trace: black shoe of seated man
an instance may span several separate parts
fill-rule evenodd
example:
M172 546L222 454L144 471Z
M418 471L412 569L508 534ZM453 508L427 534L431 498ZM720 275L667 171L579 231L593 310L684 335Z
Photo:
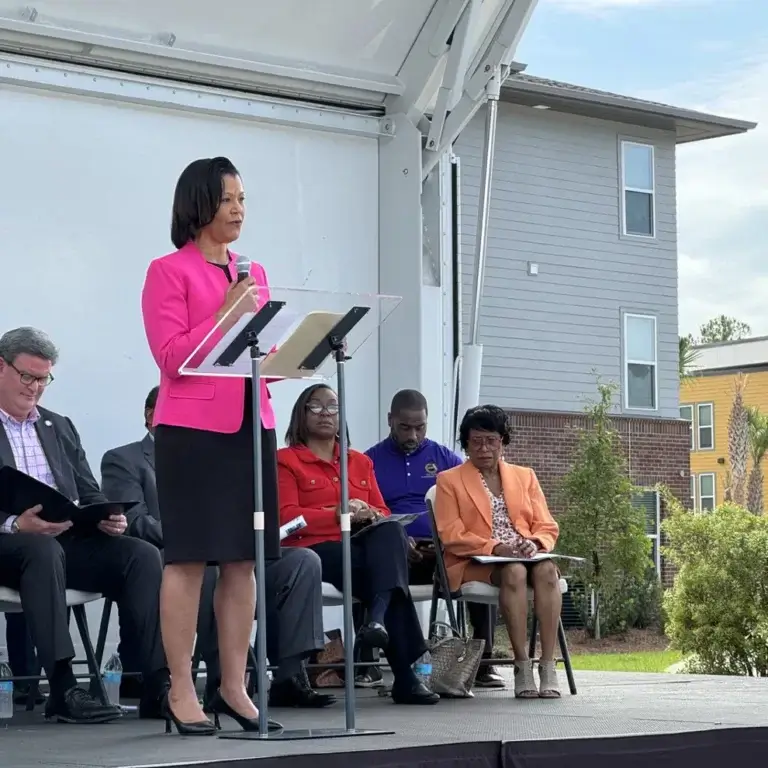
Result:
M394 703L408 705L432 705L438 703L440 699L439 695L431 691L420 681L417 681L409 687L394 685L391 692L391 696Z
M474 684L477 688L499 689L504 688L506 684L504 679L495 667L489 665L480 667L476 676Z
M49 696L45 709L45 717L49 720L55 720L62 723L81 724L95 724L109 722L120 718L123 714L119 708L111 705L105 705L93 697L83 688L76 686L59 695L53 693Z
M386 651L389 641L389 637L386 629L382 624L375 622L371 622L361 627L358 636L360 642L371 648L377 648Z
M296 676L271 685L268 702L271 707L313 708L317 709L329 706L336 702L336 696L320 693L312 689L305 671Z

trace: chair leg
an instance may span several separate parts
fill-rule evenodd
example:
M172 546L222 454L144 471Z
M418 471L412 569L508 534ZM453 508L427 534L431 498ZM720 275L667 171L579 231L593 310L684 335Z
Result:
M558 638L569 687L571 695L577 695L577 689L574 677L570 653L568 647L562 619L558 621Z
M97 697L103 705L109 705L110 703L100 672L96 659L94 650L90 638L85 609L85 605L76 605L72 610L84 648L89 672L91 676L91 684L95 689Z
M113 602L109 599L105 599L104 605L101 618L95 653L96 661L100 668L102 663L111 615Z
M529 659L533 660L535 657L536 648L536 644L538 629L538 622L537 618L534 613L532 617L531 630L529 642L529 646L528 653Z

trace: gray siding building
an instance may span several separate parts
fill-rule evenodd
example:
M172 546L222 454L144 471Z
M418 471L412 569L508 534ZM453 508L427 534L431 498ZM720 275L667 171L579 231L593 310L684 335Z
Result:
M480 399L517 411L581 412L586 398L596 395L595 375L621 387L617 405L627 417L678 418L678 306L675 154L678 143L743 132L754 125L563 84L516 73L505 82L499 107L488 238L487 263L480 317L480 342L485 346ZM472 298L473 266L485 117L482 113L469 124L454 147L461 169L461 245L462 303L466 331Z
M647 514L647 533L654 543L654 563L668 584L673 576L659 556L660 521L665 511L655 486L661 482L686 504L690 495L690 427L679 418L677 229L676 222L676 153L678 144L745 132L755 125L528 76L517 70L501 88L492 181L485 280L480 306L479 341L484 346L480 401L496 403L511 412L514 427L506 458L534 468L556 513L559 481L569 469L586 401L597 396L596 377L619 386L614 407L633 482L646 489L639 499ZM462 315L466 343L473 296L473 265L480 192L485 116L482 112L467 126L453 148L460 167L460 258Z

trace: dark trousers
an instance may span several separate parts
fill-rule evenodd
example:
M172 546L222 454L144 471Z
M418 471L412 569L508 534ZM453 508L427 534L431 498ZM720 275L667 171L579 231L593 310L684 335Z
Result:
M392 592L384 622L389 638L387 657L396 676L410 669L411 665L425 652L426 646L417 613L408 589L408 539L402 526L395 522L388 521L379 524L353 537L351 541L352 576L352 594L365 605L369 604L375 595ZM338 589L342 590L342 554L340 542L324 542L311 547L321 559L323 581L330 583Z
M75 654L68 626L65 593L66 588L100 593L117 603L121 625L137 644L136 656L142 673L151 674L164 668L166 663L160 638L159 617L159 593L162 574L162 562L156 549L149 544L127 537L111 537L100 533L84 536L65 534L57 539L40 535L18 533L0 536L0 584L19 591L27 629L41 665L50 680L57 662L71 660ZM11 634L22 636L18 620L11 620Z
M267 561L265 565L265 588L267 599L267 654L271 664L279 666L284 659L304 659L324 647L322 604L322 578L320 558L311 550L299 548L283 548L279 559ZM214 610L215 569L208 567L201 597L198 625L198 639L207 670L207 687L212 688L218 687L220 673L217 631ZM213 571L213 581L207 574Z
M483 657L487 659L492 658L495 628L497 621L497 607L478 603L467 603L468 613L473 629L473 638L486 640ZM419 548L421 559L409 563L409 582L414 585L429 585L433 583L436 565L434 551L429 548ZM361 661L375 661L375 654L372 649L362 648L361 653ZM362 622L362 611L358 610L355 613L355 622L358 627Z

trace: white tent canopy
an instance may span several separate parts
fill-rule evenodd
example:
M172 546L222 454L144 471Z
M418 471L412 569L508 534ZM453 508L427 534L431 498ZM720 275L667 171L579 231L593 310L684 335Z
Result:
M403 113L416 122L421 120L427 148L437 153L453 140L484 97L484 89L501 64L508 63L536 0L303 0L252 0L217 7L201 0L33 0L26 7L10 0L0 0L0 51L69 61L79 64L159 76L220 87L238 88L262 94L373 110L373 114ZM434 113L433 123L423 122L424 112Z

